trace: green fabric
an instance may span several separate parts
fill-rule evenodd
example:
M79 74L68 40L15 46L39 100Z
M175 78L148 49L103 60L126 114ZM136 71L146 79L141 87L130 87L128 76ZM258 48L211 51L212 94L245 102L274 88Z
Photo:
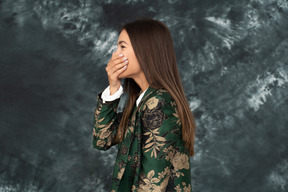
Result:
M128 125L122 142L118 144L118 152L113 170L111 192L124 192L133 191L131 192L163 191L192 192L191 182L190 163L189 153L182 140L182 128L175 101L166 89L155 89L149 86L137 108L136 103L132 113L131 113ZM93 140L92 138L93 147L100 150L107 150L114 145L113 140L115 138L122 114L117 112L117 108L120 100L120 98L113 101L106 101L104 104L101 98L102 90L97 96L97 104L94 115L93 128Z

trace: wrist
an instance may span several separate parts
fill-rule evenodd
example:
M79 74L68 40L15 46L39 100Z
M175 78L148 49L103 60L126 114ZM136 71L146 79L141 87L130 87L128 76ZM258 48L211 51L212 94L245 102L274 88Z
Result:
M119 90L120 86L115 87L111 87L110 85L110 95L113 95Z

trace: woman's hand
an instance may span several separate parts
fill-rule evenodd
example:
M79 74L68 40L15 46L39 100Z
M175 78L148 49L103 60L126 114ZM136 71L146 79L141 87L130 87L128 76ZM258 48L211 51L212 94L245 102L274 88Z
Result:
M120 88L121 82L119 78L118 77L119 74L125 71L127 67L128 61L127 57L123 57L123 54L120 56L117 54L113 52L112 55L112 56L107 65L106 69L108 77L110 88L110 95L112 95Z

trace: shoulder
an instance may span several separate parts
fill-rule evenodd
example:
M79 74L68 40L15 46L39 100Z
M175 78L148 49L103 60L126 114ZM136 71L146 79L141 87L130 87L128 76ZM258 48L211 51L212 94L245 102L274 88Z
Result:
M147 98L143 103L142 109L141 112L143 113L147 112L151 113L153 111L161 111L167 115L168 116L172 115L177 112L176 105L176 103L174 99L170 93L165 89L163 88L159 88L161 89L158 89Z
M155 134L159 134L168 140L179 141L182 139L181 133L181 123L175 101L171 95L167 90L163 89L158 89L145 100L142 107L141 116L141 120L143 127L144 135L152 133Z

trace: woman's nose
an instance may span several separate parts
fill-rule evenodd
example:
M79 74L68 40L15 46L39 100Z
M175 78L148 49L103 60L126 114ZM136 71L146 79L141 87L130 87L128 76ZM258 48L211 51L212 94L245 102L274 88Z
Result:
M122 53L123 55L122 51L117 49L115 52L115 53L119 55L120 54Z
M115 51L116 54L120 54L121 52L121 51L118 47Z

